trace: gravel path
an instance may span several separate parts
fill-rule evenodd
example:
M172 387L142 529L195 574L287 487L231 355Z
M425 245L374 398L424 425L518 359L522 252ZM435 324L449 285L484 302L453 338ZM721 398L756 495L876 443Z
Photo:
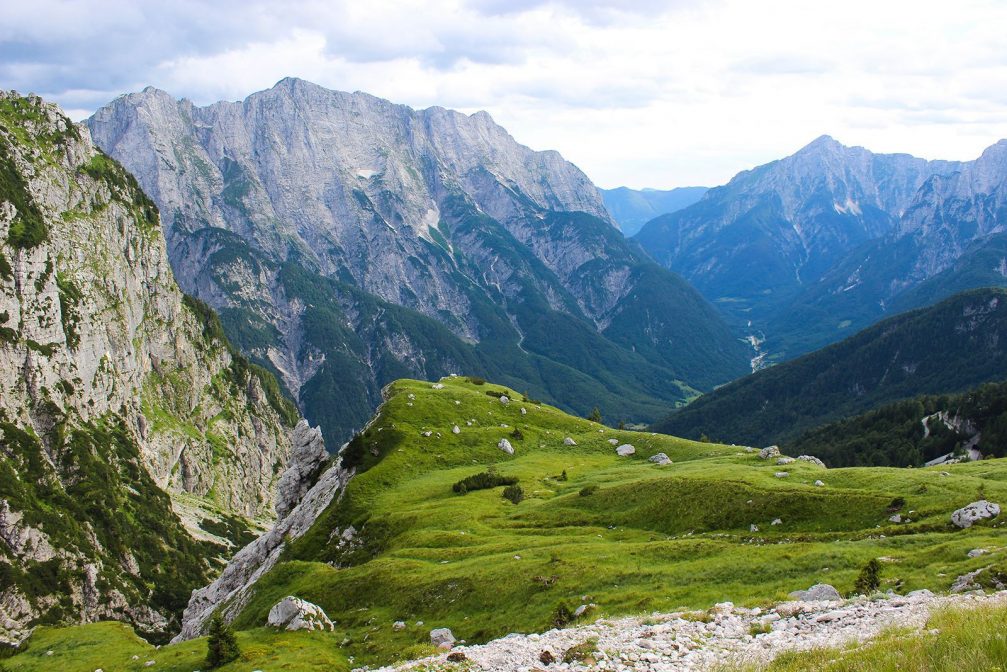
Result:
M465 669L492 672L523 672L573 670L641 671L660 672L709 669L718 665L763 663L786 651L838 646L871 638L889 626L923 628L931 611L947 606L1007 605L1007 591L985 595L977 594L938 596L924 590L905 596L891 596L886 599L821 602L785 602L770 610L737 608L730 603L719 604L708 612L684 612L618 619L600 619L594 624L527 635L510 635L483 645L454 647L452 653L463 653L467 661L464 665L442 665L447 654L384 668L379 672L401 672L425 669ZM591 638L598 639L595 663L562 663L563 655L569 648ZM557 659L546 667L539 658L547 650ZM755 636L751 635L753 623L769 631Z

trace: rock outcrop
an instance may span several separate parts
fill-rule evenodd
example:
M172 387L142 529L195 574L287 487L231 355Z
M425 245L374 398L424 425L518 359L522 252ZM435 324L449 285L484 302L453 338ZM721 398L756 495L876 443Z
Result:
M267 618L267 625L292 631L297 630L309 630L330 631L334 630L334 625L322 608L315 604L293 596L288 596L276 604L271 608Z
M951 518L951 522L960 529L969 528L975 523L981 520L993 518L1000 514L1000 505L984 500L979 500L957 510L952 513Z

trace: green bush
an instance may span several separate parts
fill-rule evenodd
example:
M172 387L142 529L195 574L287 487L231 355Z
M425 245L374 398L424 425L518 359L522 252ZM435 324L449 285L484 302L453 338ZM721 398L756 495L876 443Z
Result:
M452 490L458 494L464 494L470 491L495 488L502 485L513 486L517 483L519 479L515 477L502 476L492 471L486 471L465 478L457 482L452 486Z
M521 502L524 498L523 489L518 485L514 484L506 487L503 492L503 497L511 501L512 503L517 504Z
M581 497L585 497L590 496L594 494L599 490L599 486L595 484L591 484L584 487L580 490L579 494Z

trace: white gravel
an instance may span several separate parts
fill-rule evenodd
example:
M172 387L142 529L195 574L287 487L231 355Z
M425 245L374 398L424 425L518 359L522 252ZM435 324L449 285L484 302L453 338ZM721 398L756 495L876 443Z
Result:
M873 637L889 626L923 629L932 610L947 606L972 606L995 603L1007 605L1007 592L941 596L922 591L914 595L832 602L785 602L770 610L740 608L726 602L709 610L709 623L694 619L697 612L683 612L617 619L601 619L592 624L527 635L512 634L483 645L454 647L453 651L464 653L467 666L443 665L446 654L381 669L381 672L399 672L422 669L465 669L492 672L517 672L595 670L664 672L707 669L720 665L744 665L766 663L785 651L841 646ZM565 650L590 638L597 638L598 657L594 665L560 663ZM539 661L542 651L549 650L558 661L547 666ZM769 633L750 635L753 622L770 627Z

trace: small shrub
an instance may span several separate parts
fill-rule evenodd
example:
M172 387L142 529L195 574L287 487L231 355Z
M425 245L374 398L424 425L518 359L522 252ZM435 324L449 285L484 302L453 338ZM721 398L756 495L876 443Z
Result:
M206 660L207 668L215 668L236 660L241 654L233 630L223 620L219 615L215 615L210 621L207 644L208 650Z
M749 634L753 637L771 632L772 630L771 624L757 621L753 621L750 625L749 630Z
M513 486L518 483L519 478L513 477L502 476L492 471L486 471L465 478L457 482L452 486L452 490L458 494L465 494L470 491L495 488L502 485Z
M523 490L520 485L513 484L506 487L503 492L503 497L518 505L524 498Z
M599 486L595 484L591 484L582 488L579 493L580 497L585 497L590 496L594 494L599 490Z
M510 437L516 440L523 440L524 436L519 428L515 428L513 432L510 433Z
M589 665L594 664L597 651L597 638L591 638L570 648L564 653L563 662L568 663L582 662Z
M868 595L876 591L880 586L880 564L877 559L871 559L862 569L855 583L854 592L857 594Z
M480 377L469 376L467 379L469 383L476 385L484 385L486 382L486 380Z
M573 613L565 603L559 603L553 613L551 622L554 627L561 628L573 622L574 618Z

